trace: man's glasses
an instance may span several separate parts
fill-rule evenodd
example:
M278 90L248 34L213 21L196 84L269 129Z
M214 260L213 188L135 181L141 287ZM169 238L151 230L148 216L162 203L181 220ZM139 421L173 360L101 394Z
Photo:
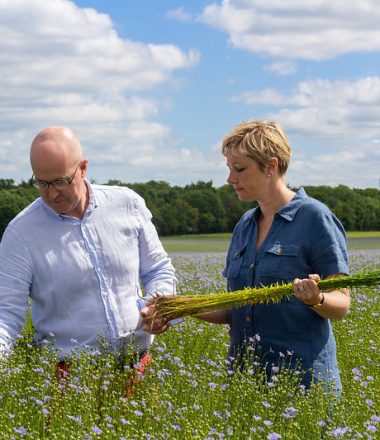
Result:
M82 161L81 161L76 168L75 171L71 177L65 177L57 179L50 181L46 181L42 180L34 179L34 173L30 179L30 183L38 189L43 192L47 191L50 185L51 185L57 190L61 191L67 189L68 187L72 182L77 172L77 171L82 163Z

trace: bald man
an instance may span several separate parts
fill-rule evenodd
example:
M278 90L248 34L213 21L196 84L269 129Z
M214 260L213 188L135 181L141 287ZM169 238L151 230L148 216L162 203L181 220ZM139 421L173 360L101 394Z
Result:
M50 127L41 131L32 142L30 153L30 160L36 185L44 202L59 214L69 215L82 220L88 206L88 198L89 192L84 179L87 169L88 161L83 157L79 140L72 130L64 127ZM56 185L46 185L46 182L52 182L57 179L57 176L65 176L61 182L65 187L63 192L56 188ZM70 182L66 189L66 182ZM71 176L68 180L66 176ZM62 180L58 177L58 181Z
M79 139L71 129L64 127L49 127L42 130L33 140L30 151L30 161L33 172L32 183L38 188L40 196L11 221L5 231L0 246L0 350L6 351L24 325L30 297L36 341L49 340L54 343L63 361L82 348L98 348L100 337L109 342L112 351L119 352L132 345L136 356L143 357L153 340L152 334L163 332L170 326L168 322L151 320L151 311L144 307L140 316L142 288L145 296L159 294L175 294L175 271L158 237L143 199L129 188L91 184L85 177L89 163L83 156Z

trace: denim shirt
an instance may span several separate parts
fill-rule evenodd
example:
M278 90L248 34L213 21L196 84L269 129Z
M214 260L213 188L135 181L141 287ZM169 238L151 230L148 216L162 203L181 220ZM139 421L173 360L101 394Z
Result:
M343 226L327 207L318 201L309 197L303 189L299 189L294 197L285 207L275 214L271 228L260 248L256 251L257 225L260 213L259 207L245 213L234 230L223 275L227 278L228 290L233 291L248 287L292 282L296 278L304 278L311 274L319 274L322 279L337 273L348 273L347 242ZM314 380L321 379L335 383L336 388L340 389L340 381L337 366L335 341L330 321L320 316L293 295L284 299L278 304L255 305L232 309L230 313L231 335L229 354L232 359L244 354L246 346L255 343L257 352L269 375L273 366L279 366L284 362L293 368L301 367L303 371L308 371L303 381L306 386L310 385L313 371Z

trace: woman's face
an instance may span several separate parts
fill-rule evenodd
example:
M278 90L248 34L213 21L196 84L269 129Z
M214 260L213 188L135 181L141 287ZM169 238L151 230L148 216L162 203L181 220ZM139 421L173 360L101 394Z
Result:
M230 171L227 180L228 183L233 186L238 196L239 200L244 201L255 201L260 200L262 194L268 184L268 180L265 172L262 172L257 162L253 159L233 149L227 156L227 165Z

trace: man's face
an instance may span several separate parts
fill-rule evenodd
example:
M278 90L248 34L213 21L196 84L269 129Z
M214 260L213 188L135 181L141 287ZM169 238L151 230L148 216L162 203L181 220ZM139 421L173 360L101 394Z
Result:
M80 203L86 195L86 187L83 180L87 167L87 161L83 160L74 167L73 166L67 167L63 164L59 164L55 167L41 166L33 177L39 184L39 192L42 199L57 213L62 214L78 216L78 211L81 207Z

